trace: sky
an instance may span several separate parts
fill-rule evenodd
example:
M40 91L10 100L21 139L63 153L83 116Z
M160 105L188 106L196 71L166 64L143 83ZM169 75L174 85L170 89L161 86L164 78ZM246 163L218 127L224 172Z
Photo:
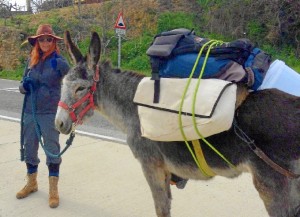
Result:
M9 0L9 2L13 4L16 3L18 4L16 5L22 6L26 6L26 0Z

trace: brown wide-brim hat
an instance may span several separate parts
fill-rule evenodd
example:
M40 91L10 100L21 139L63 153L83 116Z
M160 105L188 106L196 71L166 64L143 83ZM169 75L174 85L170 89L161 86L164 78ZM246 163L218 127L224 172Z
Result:
M37 38L44 36L49 36L57 40L63 40L63 38L56 36L53 30L51 25L47 24L42 24L41 26L40 24L36 32L36 35L28 37L28 42L33 46L35 45Z

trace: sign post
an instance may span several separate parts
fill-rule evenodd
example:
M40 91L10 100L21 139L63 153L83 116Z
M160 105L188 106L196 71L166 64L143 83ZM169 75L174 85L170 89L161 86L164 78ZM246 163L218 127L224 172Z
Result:
M123 15L121 11L118 15L118 17L115 24L114 29L115 27L115 31L118 36L118 68L120 68L121 64L121 39L122 35L125 35L126 33L126 26L123 19Z

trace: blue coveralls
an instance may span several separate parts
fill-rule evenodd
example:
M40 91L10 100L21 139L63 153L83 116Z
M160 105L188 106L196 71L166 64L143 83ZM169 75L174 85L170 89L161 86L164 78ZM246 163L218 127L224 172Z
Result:
M59 137L59 133L55 127L54 122L61 91L61 83L64 76L69 71L69 66L66 60L61 56L55 53L52 54L43 61L39 61L39 63L29 70L25 76L28 76L34 80L34 89L32 93L26 93L23 121L23 131L25 154L25 162L34 165L38 165L40 161L38 154L39 142L37 134L35 130L35 124L32 113L32 96L34 97L37 122L40 129L45 147L51 154L59 154L60 150ZM49 166L50 163L55 164L61 164L61 158L53 158L47 156L46 164Z

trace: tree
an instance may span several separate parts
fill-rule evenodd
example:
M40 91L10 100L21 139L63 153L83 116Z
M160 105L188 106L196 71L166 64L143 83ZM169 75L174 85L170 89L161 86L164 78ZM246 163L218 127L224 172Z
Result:
M26 0L26 4L27 12L28 12L32 13L31 2L30 0Z
M28 4L29 3L32 6L31 9L32 10L36 12L47 11L57 8L60 8L69 6L73 5L73 0L26 0Z
M12 17L12 11L13 5L8 2L10 1L0 0L0 18L4 18L4 24L6 27L6 22L8 18Z

